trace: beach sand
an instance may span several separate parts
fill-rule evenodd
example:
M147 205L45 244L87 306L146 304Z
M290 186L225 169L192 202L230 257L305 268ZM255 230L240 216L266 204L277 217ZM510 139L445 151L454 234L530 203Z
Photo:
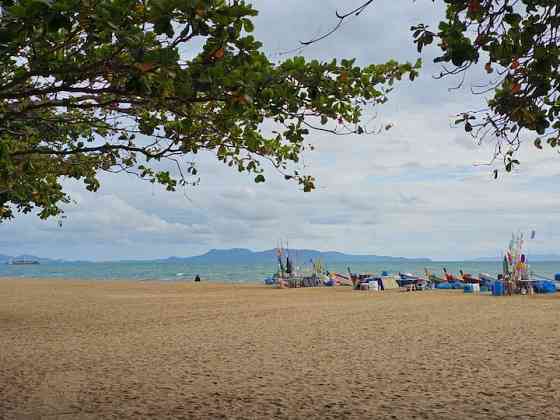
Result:
M453 419L462 418L560 418L560 297L550 296L500 298L442 291L366 293L340 288L278 290L258 285L128 282L102 282L1 279L0 284L0 418L90 419L97 418L321 418Z

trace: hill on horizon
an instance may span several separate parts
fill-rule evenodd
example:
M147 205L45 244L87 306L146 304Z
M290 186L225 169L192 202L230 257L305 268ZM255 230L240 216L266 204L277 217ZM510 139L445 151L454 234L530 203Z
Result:
M57 262L58 262L62 260L56 260L47 258L43 258L32 255L23 254L21 255L13 256L2 254L0 254L0 264L4 264L9 262L9 261L21 259L28 260L32 260L40 262L40 263Z
M229 264L239 263L244 264L268 264L276 261L276 248L262 251L254 251L244 248L231 248L229 249L211 249L204 254L185 257L172 256L166 258L144 259L140 261L173 261L189 263L212 264L220 263ZM299 263L307 263L311 260L321 259L327 263L351 263L356 262L365 263L388 262L403 262L424 263L440 261L425 257L415 258L375 255L348 254L336 251L321 251L309 249L289 249L289 255ZM64 263L87 262L97 262L90 260L75 260L44 258L33 255L23 254L15 256L0 254L0 265L15 259L37 260L41 263ZM560 254L528 254L528 262L560 262ZM471 259L459 260L457 261L486 262L501 262L501 257L480 257ZM138 261L135 259L121 259L112 261L96 261L99 262L121 262Z
M276 250L253 251L243 248L233 248L231 249L212 249L202 255L187 257L170 257L166 260L169 260L196 263L245 263L249 264L260 263L269 263L276 260ZM325 262L335 263L338 262L431 262L430 258L411 258L387 256L346 254L334 251L321 251L306 249L292 249L286 252L299 263L321 258Z

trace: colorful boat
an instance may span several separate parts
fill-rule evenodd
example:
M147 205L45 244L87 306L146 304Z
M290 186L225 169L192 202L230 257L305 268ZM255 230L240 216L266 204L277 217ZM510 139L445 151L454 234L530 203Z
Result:
M463 283L470 284L480 284L480 278L475 277L473 276L469 273L465 273L461 270L459 270L460 274L460 277L463 282Z
M400 287L407 287L412 285L418 290L423 290L427 288L427 283L426 279L414 274L410 273L399 273L400 279L397 280Z
M352 280L350 277L339 273L331 273L330 275L330 279L334 281L336 285L341 286L351 286L353 285Z

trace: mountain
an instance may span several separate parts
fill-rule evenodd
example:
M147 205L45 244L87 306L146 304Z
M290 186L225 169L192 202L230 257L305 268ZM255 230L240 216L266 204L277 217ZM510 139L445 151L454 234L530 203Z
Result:
M231 249L213 249L202 255L190 257L171 257L166 260L171 261L179 261L187 263L197 263L206 264L221 263L254 264L261 263L266 264L276 260L276 250L272 249L263 251L252 251L248 249L238 248ZM315 250L301 249L291 249L288 254L300 262L319 259L320 258L325 262L330 263L343 262L347 263L356 262L427 262L432 261L427 258L410 258L372 255L355 255L332 251L324 252Z
M529 262L560 262L560 255L554 254L528 254L527 258ZM494 262L499 261L503 259L499 257L481 257L473 260L473 261L488 262Z
M277 259L276 249L272 249L263 251L252 251L248 249L240 248L233 248L231 249L212 249L204 254L190 257L170 257L159 261L206 264L269 264ZM311 260L321 259L327 263L349 263L402 262L430 262L431 260L427 258L410 258L372 255L355 255L332 251L324 252L315 250L303 249L289 249L289 257L294 258L299 263L309 262ZM68 261L64 260L43 258L31 255L27 255L9 256L0 254L0 264L4 264L14 259L36 260L43 264L52 263L89 262L87 261Z

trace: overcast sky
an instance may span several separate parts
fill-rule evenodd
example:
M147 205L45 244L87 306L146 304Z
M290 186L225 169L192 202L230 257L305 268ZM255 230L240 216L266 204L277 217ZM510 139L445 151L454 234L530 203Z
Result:
M317 191L303 194L295 185L268 171L267 184L254 184L253 177L230 170L210 155L196 156L202 177L200 186L187 190L187 198L182 192L170 193L129 176L102 176L102 188L96 193L89 193L80 184L67 184L75 203L66 208L66 218L60 228L56 220L42 221L32 216L22 216L0 225L0 253L11 255L29 253L45 257L102 260L196 255L212 248L244 247L257 250L273 248L279 240L288 240L292 248L310 248L367 254L454 259L498 255L513 231L535 229L538 237L530 243L529 253L555 253L560 235L557 187L560 160L555 152L527 147L521 156L522 168L516 173L493 180L490 167L476 165L491 159L491 145L476 146L461 129L450 124L453 115L464 110L483 107L483 98L469 95L469 86L480 75L472 74L463 90L448 91L458 80L433 80L432 75L439 71L427 53L422 75L416 82L401 82L387 104L379 108L373 125L395 124L392 129L377 135L342 137L314 134L309 139L317 149L304 155L306 170L318 178ZM430 2L394 1L379 0L376 6L346 25L329 39L302 51L306 57L324 59L356 57L359 64L380 63L392 58L414 62L418 57L408 28L413 24L434 22L443 12ZM335 23L334 10L355 7L361 0L253 0L260 14L256 21L256 37L264 42L264 50L274 61L286 57L278 53L297 47L298 42L319 35Z

